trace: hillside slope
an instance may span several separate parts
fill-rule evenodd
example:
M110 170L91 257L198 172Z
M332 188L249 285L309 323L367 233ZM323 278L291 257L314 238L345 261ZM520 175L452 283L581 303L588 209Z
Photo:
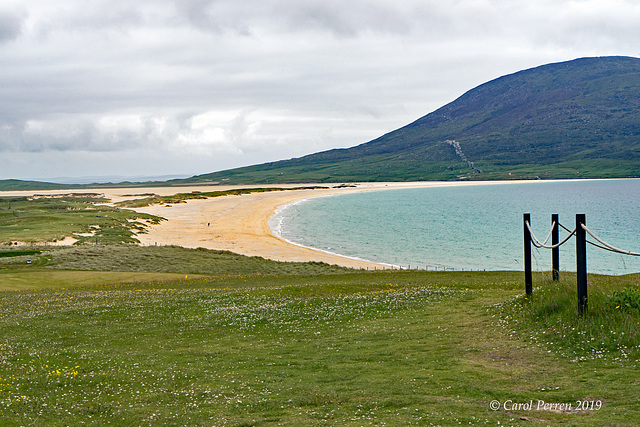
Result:
M627 57L597 57L545 65L498 78L472 89L454 101L404 127L353 148L331 150L298 158L197 176L179 182L223 181L229 183L388 181L443 179L563 178L588 177L617 177L640 176L640 59Z

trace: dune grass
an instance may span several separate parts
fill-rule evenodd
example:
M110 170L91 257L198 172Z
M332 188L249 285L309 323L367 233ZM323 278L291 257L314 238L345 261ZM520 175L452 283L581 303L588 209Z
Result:
M75 237L79 243L98 242L103 244L122 243L136 243L135 233L144 232L146 224L160 222L162 218L129 210L116 208L100 204L108 200L98 197L68 197L55 198L0 197L0 245L6 246L16 241L31 244L42 242L53 242L62 240L66 237Z
M636 425L640 420L640 408L636 396L638 350L629 350L627 359L619 357L619 347L604 347L607 357L593 358L590 348L562 341L562 334L546 341L536 338L554 332L553 310L545 309L549 296L559 293L541 274L537 274L534 301L523 301L522 272L336 272L316 274L240 274L127 283L120 278L70 287L60 282L55 289L0 291L0 329L4 338L0 345L0 416L6 425L412 425ZM594 288L589 312L621 310L610 306L615 291L631 293L637 277L590 277ZM526 410L507 403L572 403L572 410ZM576 410L577 401L599 401L599 409ZM569 275L560 287L567 290L567 317L571 311ZM74 283L78 271L46 270L68 275L67 280ZM616 328L620 319L612 316L607 328ZM104 275L98 271L85 271L87 277ZM18 266L5 266L2 277ZM498 410L491 410L491 401L500 402ZM602 292L602 299L595 298L597 286ZM131 280L142 273L135 272L129 274Z
M42 252L36 249L21 250L14 249L10 250L6 250L0 251L0 258L7 258L14 257L29 256L38 255Z
M22 251L10 250L20 256L0 257L0 281L3 269L30 271L36 268L56 270L63 270L139 272L222 275L277 274L282 275L344 273L354 271L346 268L319 262L278 262L259 257L250 257L226 251L210 250L202 248L190 249L173 246L102 245L40 246L34 250L39 253L25 255Z
M578 315L575 274L565 274L565 278L558 282L544 280L530 297L523 295L501 306L501 322L514 332L527 332L533 341L549 349L575 361L598 359L609 359L616 361L640 359L640 274L629 275L618 277L593 275L589 276L588 294L589 300L589 310L583 315Z

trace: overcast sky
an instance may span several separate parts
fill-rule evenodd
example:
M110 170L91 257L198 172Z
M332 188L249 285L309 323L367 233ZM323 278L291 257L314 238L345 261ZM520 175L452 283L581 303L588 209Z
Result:
M587 56L623 55L640 57L640 2L633 0L237 0L0 0L0 179L48 179L60 177L192 175L299 156L333 148L355 146L416 120L486 81L527 68Z

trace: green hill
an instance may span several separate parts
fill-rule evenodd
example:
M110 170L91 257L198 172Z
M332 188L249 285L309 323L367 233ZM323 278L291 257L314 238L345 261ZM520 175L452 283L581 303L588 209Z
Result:
M5 180L0 180L0 191L17 191L52 190L66 190L106 188L116 188L129 187L133 188L140 187L155 187L170 186L170 183L163 181L133 182L126 181L117 183L102 183L80 184L62 184L46 182L10 179Z
M472 89L454 101L406 126L366 143L347 149L336 149L293 159L196 176L179 182L196 182L209 181L235 184L256 183L429 180L434 179L468 179L621 177L640 176L640 59L628 57L598 57L545 65L498 78Z
M52 183L46 182L34 181L30 181L11 179L5 180L0 180L0 191L4 191L43 190L48 190L69 189L80 188L80 186L74 185L69 185Z

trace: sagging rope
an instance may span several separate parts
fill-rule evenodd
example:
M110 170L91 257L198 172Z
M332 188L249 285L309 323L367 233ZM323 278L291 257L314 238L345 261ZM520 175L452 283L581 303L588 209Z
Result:
M542 245L546 245L546 244L551 237L555 226L556 224L555 220L552 224L551 228L544 242L542 242ZM529 224L529 229L530 233L532 231ZM531 233L532 235L534 234L532 233Z
M556 244L552 245L545 245L551 236L556 224L554 221L551 228L551 230L544 242L541 242L537 239L532 230L529 221L524 221L529 231L531 237L532 243L536 248L553 249L560 247L564 244L576 233L576 229L572 230L574 231L567 230L570 234L562 241Z
M573 232L560 223L558 225L566 231L570 233L571 233ZM575 229L572 231L575 232Z
M529 221L524 221L529 231L532 245L537 248L552 249L560 247L576 234L577 229L570 230L560 223L556 224L570 234L560 243L553 245L548 245L546 244L551 236L556 223L554 220L550 231L544 242L540 242L533 232ZM604 241L598 237L589 229L584 224L580 224L587 234L588 234L600 243L600 245L587 240L586 242L591 245L601 249L621 254L633 256L640 256L640 253L620 249Z
M593 245L612 252L633 256L640 256L640 253L633 252L620 249L605 242L599 238L590 230L583 224L581 224L582 228L592 237L599 242L603 246L599 246L592 243Z
M582 225L584 230L603 245L599 245L588 240L587 243L598 248L605 250L612 251L624 254L635 256L640 256L640 254L629 251L622 250L615 247L602 241L602 240L595 236L593 232L588 229L583 223ZM559 223L559 226L568 232L572 232L566 228L566 227Z
M587 243L593 246L604 250L608 250L609 249L605 247L592 242L587 240ZM571 233L571 230L567 229L565 226L560 223L558 225L566 231L570 233ZM575 233L575 228L574 231Z

